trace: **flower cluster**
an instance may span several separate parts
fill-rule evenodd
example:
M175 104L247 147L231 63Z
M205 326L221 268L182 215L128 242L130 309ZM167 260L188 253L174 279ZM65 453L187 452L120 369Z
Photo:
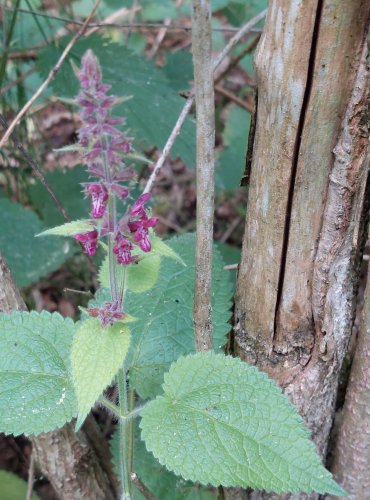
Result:
M125 200L130 198L129 188L121 183L134 179L134 170L126 167L124 160L132 150L131 139L116 126L124 124L124 120L111 114L113 107L120 101L114 96L106 95L112 86L102 83L102 75L98 60L89 49L82 58L82 66L77 74L81 89L76 101L80 108L81 127L78 132L79 146L88 172L95 180L83 184L85 195L91 199L91 216L94 222L93 229L87 232L75 235L75 239L81 243L86 253L91 257L96 252L99 239L107 235L111 251L108 259L116 259L118 264L126 266L137 262L140 258L135 252L135 248L139 248L144 252L149 252L152 246L149 237L149 229L155 226L158 218L149 216L145 205L150 199L150 193L143 194L127 208L126 213L120 220L116 220L115 200ZM104 327L113 324L125 316L121 310L123 283L119 289L116 276L111 282L111 302L106 302L102 308L89 308L90 316L98 318ZM110 273L115 271L115 266L110 266Z
M117 97L106 95L112 86L101 83L102 76L99 64L92 51L88 50L82 58L82 66L77 75L80 81L81 91L75 101L81 107L80 116L83 124L78 133L80 147L83 152L82 156L90 175L99 179L83 184L85 195L91 198L91 217L97 220L102 219L100 236L114 232L115 244L113 251L116 255L118 263L126 265L136 262L139 257L131 255L136 243L145 252L149 252L151 248L148 229L155 226L157 218L148 216L144 205L150 198L150 194L144 194L135 202L124 217L118 222L110 220L106 210L109 203L110 198L115 197L122 200L129 197L129 189L120 183L134 178L134 171L130 168L126 168L124 164L124 158L132 149L131 140L116 127L124 124L124 120L119 117L111 116L112 109L118 102ZM82 243L87 254L91 256L95 253L99 236L97 228L85 234L78 234L74 237Z

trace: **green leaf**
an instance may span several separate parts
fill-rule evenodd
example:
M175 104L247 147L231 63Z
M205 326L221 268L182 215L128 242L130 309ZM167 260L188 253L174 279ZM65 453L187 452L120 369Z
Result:
M185 481L168 470L157 461L151 453L147 451L144 442L141 440L138 426L135 426L134 440L133 469L138 475L140 479L145 485L159 500L215 500L219 497L217 494L204 487L189 481ZM119 478L119 456L120 452L119 441L119 433L116 429L110 441L110 448L113 466L115 473ZM133 500L143 500L144 498L140 492L134 487L133 496Z
M248 136L250 124L250 114L245 110L235 105L236 106L230 106L225 125L223 136L225 149L221 152L216 170L216 186L218 190L234 190L239 186L245 167L245 157L247 149Z
M60 70L51 84L55 93L60 96L67 97L75 97L78 92L78 83L71 70L71 62L78 67L82 56L87 49L92 49L99 59L101 64L104 82L112 85L112 94L119 96L123 94L133 96L130 100L116 107L115 115L126 116L130 133L142 147L156 146L162 149L176 122L184 104L184 100L171 85L163 70L155 66L152 62L134 54L124 46L114 43L107 43L106 39L94 34L85 39L80 39L75 45L63 64ZM189 117L184 124L180 135L177 139L171 151L171 157L175 158L179 156L190 166L194 164L195 138L195 127L193 122ZM45 78L71 38L67 37L58 40L58 46L50 45L40 51L37 63L38 70Z
M15 474L8 472L4 470L0 470L0 483L1 487L0 498L2 500L24 500L27 496L27 483ZM34 492L31 497L31 500L38 500L39 496Z
M75 235L79 233L84 233L93 229L93 226L90 220L78 220L63 224L63 225L48 229L36 235L37 237L42 236L52 235L57 236L71 236Z
M112 381L114 376L122 365L125 359L130 343L130 332L126 325L118 322L113 325L103 329L99 320L95 319L89 319L81 324L80 328L77 331L73 341L71 357L72 361L72 370L78 405L78 419L76 425L76 429L80 428L89 411L103 391Z
M164 374L169 368L170 364L180 356L195 352L193 317L193 303L195 264L195 234L185 234L166 240L166 244L179 256L186 265L180 265L177 260L167 259L162 262L158 279L154 287L140 295L128 292L125 298L125 311L138 319L132 326L132 342L126 363L130 370L130 383L143 399L155 397L160 392ZM223 270L224 263L216 247L213 256L213 277L212 296L214 333L213 346L218 352L226 342L226 334L230 331L229 318L233 291L229 272ZM100 292L97 297L98 304L110 299L108 292Z
M141 293L148 290L154 286L158 278L160 266L160 256L151 253L147 254L144 254L143 258L137 263L126 267L121 265L117 269L117 279L119 284L122 280L124 272L125 274L125 288L135 293ZM99 270L99 280L103 288L109 288L109 266L108 255L104 260ZM134 252L142 254L139 250Z
M343 495L344 491L336 484L331 475L323 466L299 414L278 386L262 372L238 359L209 352L183 357L173 364L164 378L164 395L147 404L142 413L142 435L147 447L161 463L182 477L205 484L248 487L281 493L315 492Z
M74 252L75 248L72 242L62 242L51 239L43 241L34 238L35 234L39 233L45 228L36 214L18 204L13 203L6 199L0 199L0 251L4 256L15 278L16 282L19 287L23 287L37 281L39 278L56 269Z
M178 261L180 263L184 266L186 266L186 265L183 259L175 252L171 246L170 246L160 238L153 233L151 233L152 251L154 254L159 255L164 257L168 257Z
M71 377L70 358L70 353L75 326L74 322L68 318L64 318L57 313L15 312L10 314L0 314L0 427L1 432L17 435L23 433L27 435L50 431L62 426L77 414L77 406Z

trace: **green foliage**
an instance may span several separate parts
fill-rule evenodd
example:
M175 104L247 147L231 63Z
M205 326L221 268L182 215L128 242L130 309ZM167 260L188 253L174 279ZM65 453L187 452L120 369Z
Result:
M38 280L39 278L56 269L69 257L70 257L75 249L73 243L67 241L63 242L52 239L44 240L38 240L33 237L44 230L44 226L36 214L18 204L13 203L6 199L0 199L0 251L4 256L15 278L16 282L19 287L24 287Z
M133 469L138 475L140 479L146 486L158 499L165 500L215 500L219 497L207 488L201 486L185 480L177 476L168 470L157 461L150 452L147 451L144 443L140 438L139 429L135 429L134 444L134 455ZM119 444L119 432L116 431L113 436L110 442L110 448L112 457L113 468L118 478L119 475L119 455L120 451ZM133 496L134 500L143 500L144 496L134 487Z
M68 169L64 172L56 170L45 175L46 182L51 186L58 197L62 202L67 211L70 218L74 220L88 218L89 203L84 198L81 193L81 183L88 182L88 175L84 168L79 166L72 169ZM56 206L50 195L42 184L37 183L29 186L28 193L32 205L38 213L47 227L53 227L65 222L59 210Z
M76 44L52 83L53 89L59 96L71 98L77 94L78 90L77 78L72 77L71 60L75 67L79 67L81 57L88 48L92 49L101 62L104 81L112 85L112 93L122 96L122 88L125 94L134 97L116 108L116 114L127 117L127 125L130 129L131 134L144 146L156 146L162 149L175 123L184 103L182 99L172 87L164 72L149 61L135 55L126 48L115 43L109 43L98 35L92 35L86 39L82 39ZM189 118L184 125L183 129L172 150L172 157L180 156L188 165L194 164L195 138L194 123ZM70 38L60 40L57 48L50 45L41 51L38 61L38 70L43 76L47 75Z
M96 319L90 319L83 322L77 331L73 341L71 356L73 378L78 404L78 416L76 428L79 429L91 408L106 387L111 383L114 376L122 365L125 359L130 343L130 331L123 323L118 322L113 325L103 329L100 321Z
M164 378L164 394L147 404L142 413L142 435L147 447L159 461L171 470L187 479L205 484L250 487L279 493L288 492L313 492L343 495L343 491L335 482L328 471L323 467L305 428L301 418L277 385L262 372L238 359L209 352L182 357L174 363Z
M75 325L71 319L63 318L57 313L15 312L11 314L0 314L0 427L1 432L17 435L23 433L27 435L50 431L62 426L77 414L77 406L71 376L70 360L69 359Z
M49 235L58 236L71 236L75 235L79 233L84 233L92 230L93 228L91 221L87 220L77 220L52 228L46 230L35 236L45 236Z
M168 245L185 263L186 267L173 260L167 260L165 265L161 266L158 280L154 287L139 296L137 294L127 293L124 307L126 311L138 320L132 324L132 343L127 360L127 366L130 370L130 382L135 389L143 399L154 397L161 392L161 384L163 380L163 375L168 369L172 361L176 360L180 356L195 352L194 330L193 323L193 301L195 266L195 234L185 234L165 241ZM212 294L214 337L213 341L215 350L219 351L226 342L226 335L230 329L228 322L231 314L230 310L232 293L232 286L228 272L223 270L223 261L216 248L213 255L213 289ZM109 299L106 291L97 295L100 304Z
M247 147L248 136L250 124L250 114L245 110L237 106L230 106L225 125L223 138L225 147L219 156L219 162L216 171L216 186L218 190L234 190L239 186L245 167L245 158Z
M2 470L0 470L0 489L1 487L0 496L0 500L24 500L27 496L27 483L15 474ZM35 493L33 493L30 500L38 500L39 496Z

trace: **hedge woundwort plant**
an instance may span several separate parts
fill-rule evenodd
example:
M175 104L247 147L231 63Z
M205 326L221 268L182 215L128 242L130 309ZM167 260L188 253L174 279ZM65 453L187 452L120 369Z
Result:
M213 352L194 354L195 345L186 302L190 300L194 268L193 235L184 235L164 243L153 232L158 218L151 216L146 206L151 194L145 193L135 199L130 198L135 171L125 165L133 150L132 140L117 127L124 124L123 119L112 115L112 110L121 100L108 94L111 85L104 84L98 61L90 49L82 58L82 67L77 73L81 88L75 102L79 106L82 125L78 132L78 148L91 180L83 185L84 192L91 202L91 218L72 222L46 231L44 235L74 236L89 256L94 256L99 245L108 253L99 274L101 286L96 298L84 312L83 319L75 323L54 313L16 313L0 315L0 432L27 435L50 431L77 417L76 429L80 428L91 408L97 401L116 416L119 436L118 469L123 499L130 500L133 494L131 475L133 464L134 445L134 419L140 415L141 439L161 464L187 480L213 486L239 486L278 492L316 492L343 495L343 491L322 465L300 417L278 386L263 373L236 358ZM221 309L228 312L230 298L221 281L213 294L215 332ZM103 393L113 380L117 383L119 402L109 400ZM227 315L220 340L218 336L215 349L220 351L227 331ZM136 393L143 399L153 399L136 407ZM174 332L178 332L171 345L167 341Z

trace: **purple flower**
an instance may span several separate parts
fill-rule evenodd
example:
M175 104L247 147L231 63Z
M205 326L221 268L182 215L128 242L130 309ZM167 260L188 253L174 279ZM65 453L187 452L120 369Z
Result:
M148 218L130 222L127 224L132 234L133 232L134 241L138 243L141 249L145 252L149 252L151 249L151 244L149 238L148 229L155 226L158 220L157 216L156 217Z
M74 237L77 241L81 242L84 248L85 253L90 256L94 255L96 252L98 240L98 233L96 229L93 230L83 234L80 233L75 235Z
M105 212L107 200L108 200L108 191L104 184L97 182L83 184L85 185L85 193L91 196L92 202L92 207L91 216L94 218L102 218Z
M129 241L128 241L126 237L119 233L118 233L116 237L116 244L113 248L113 252L117 255L117 262L124 265L128 265L132 263L137 261L137 257L132 256L131 252L133 248L133 244Z
M151 249L151 244L149 238L148 229L155 226L158 220L157 217L148 218L146 210L143 205L151 198L151 193L146 193L141 195L131 208L129 212L130 217L127 225L129 230L133 235L134 241L139 244L140 248L145 252L149 252Z
M151 198L151 194L150 193L146 193L142 195L141 195L135 203L134 203L129 212L131 216L141 216L139 217L145 216L146 218L146 212L144 206L145 203Z
M120 305L118 301L112 302L106 302L103 308L89 308L88 312L91 317L97 317L101 322L104 328L109 325L112 325L118 321L124 319L125 315L121 310Z

